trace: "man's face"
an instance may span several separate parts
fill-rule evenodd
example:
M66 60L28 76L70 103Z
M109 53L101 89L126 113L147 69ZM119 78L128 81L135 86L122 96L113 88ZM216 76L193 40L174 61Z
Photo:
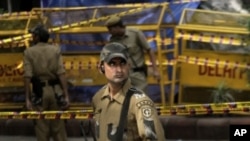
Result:
M104 65L105 75L109 82L117 84L119 83L123 83L128 77L129 73L129 64L123 59L119 57L115 58L114 58L108 63L104 62Z
M124 35L124 28L119 26L112 26L114 27L109 27L108 29L110 34L113 36L120 36Z

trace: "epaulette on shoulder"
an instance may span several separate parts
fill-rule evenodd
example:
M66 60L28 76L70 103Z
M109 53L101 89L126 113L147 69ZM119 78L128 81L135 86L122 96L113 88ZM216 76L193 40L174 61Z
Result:
M142 94L144 93L140 90L134 87L132 87L128 89L134 92L134 94Z
M131 27L130 27L127 29L131 32L136 33L140 30L139 29Z

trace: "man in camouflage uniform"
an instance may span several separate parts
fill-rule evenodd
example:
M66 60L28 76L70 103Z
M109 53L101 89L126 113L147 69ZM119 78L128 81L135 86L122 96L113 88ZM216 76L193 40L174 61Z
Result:
M154 52L151 49L143 33L143 32L138 29L133 28L129 28L124 25L120 17L116 16L112 16L106 21L106 25L110 34L111 34L110 42L118 42L122 44L126 45L127 49L129 53L129 59L132 65L131 70L130 76L132 84L133 85L138 88L144 90L142 91L146 92L147 82L147 67L145 63L145 56L144 58L145 51L149 55L153 70L153 75L159 83L160 77L156 64Z
M124 105L124 101L128 94L129 89L133 90L133 94L130 99L127 117L125 117L122 125L126 126L122 130L123 137L123 141L165 141L165 138L163 128L158 116L158 114L153 102L144 92L138 89L132 89L131 80L130 82L129 75L130 65L128 61L128 56L125 48L122 44L113 42L108 44L103 48L101 53L100 58L101 63L100 70L104 74L108 81L108 83L95 94L92 100L94 111L94 118L96 122L96 136L98 141L116 141L114 137L117 133L122 107Z
M47 43L49 38L49 33L41 24L29 31L32 33L34 45L24 51L24 82L26 98L26 106L28 110L48 111L51 110L55 111L59 110L63 110L67 108L69 104L69 100L66 81L65 76L65 71L63 65L59 47L54 46ZM40 120L35 120L35 130L38 141L49 141L52 134L54 141L66 141L67 137L65 127L64 120L60 120L56 119L52 120L46 120L42 119ZM32 82L32 90L30 90L30 85Z

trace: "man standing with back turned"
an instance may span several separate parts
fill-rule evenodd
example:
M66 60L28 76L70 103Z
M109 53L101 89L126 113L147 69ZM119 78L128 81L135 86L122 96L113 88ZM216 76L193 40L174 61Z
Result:
M106 25L110 34L111 34L110 42L118 42L125 45L129 53L129 59L131 62L131 66L132 64L131 70L130 77L132 85L146 92L147 82L147 66L145 62L145 58L144 55L145 51L149 55L153 70L153 75L159 83L160 77L156 64L154 52L151 49L142 31L138 30L140 29L130 28L126 27L120 17L116 16L112 16L106 21Z
M108 83L95 94L92 100L94 111L94 115L96 123L96 136L98 141L165 141L165 138L163 128L158 116L158 114L153 102L143 91L133 87L129 78L130 64L128 60L128 54L125 47L122 44L113 42L114 43L110 43L103 47L100 57L101 66L100 71L104 74L107 79Z
M45 111L53 110L54 111L67 109L69 105L69 98L67 89L67 85L65 77L65 69L64 71L60 50L60 48L47 43L49 38L49 32L41 25L39 25L29 31L32 34L34 45L30 47L24 51L24 82L26 98L26 106L28 110ZM38 141L50 141L50 136L52 135L54 141L66 141L67 137L65 127L64 120L52 119L53 120L43 119L39 119L34 121L35 131ZM30 85L32 82L32 90L30 90Z

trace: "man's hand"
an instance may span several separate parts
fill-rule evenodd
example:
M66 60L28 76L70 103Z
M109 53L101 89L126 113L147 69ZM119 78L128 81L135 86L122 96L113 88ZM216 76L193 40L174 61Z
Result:
M33 106L30 100L28 100L30 99L26 100L26 108L29 110L33 110Z
M69 98L67 97L66 96L64 100L65 104L61 106L62 111L63 110L67 110L68 109L70 105Z
M161 78L158 70L154 70L153 73L154 78L156 79L158 83L160 82Z

